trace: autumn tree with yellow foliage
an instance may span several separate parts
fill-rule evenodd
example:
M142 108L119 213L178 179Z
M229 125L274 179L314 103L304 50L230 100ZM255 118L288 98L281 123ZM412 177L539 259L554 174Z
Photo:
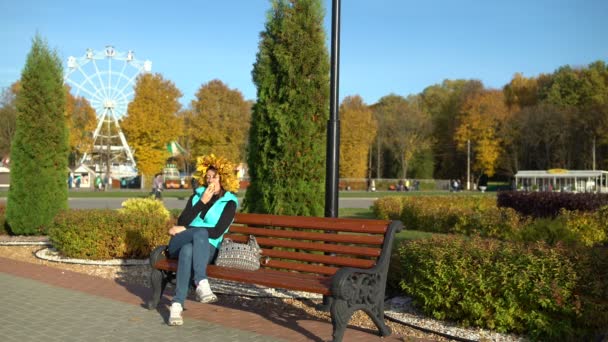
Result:
M373 112L363 101L359 95L345 97L340 107L340 122L341 126L340 135L340 166L339 175L343 178L368 178L368 157L370 152L370 147L374 140L378 126L373 118Z
M169 155L167 148L168 143L177 139L183 126L182 121L176 116L181 106L178 100L182 95L173 82L166 80L159 74L148 74L139 75L134 88L135 92L133 101L128 106L127 114L121 123L128 142L133 151L139 172L144 175L145 185L150 186L154 174L161 171Z
M507 106L516 110L521 108L535 105L538 101L538 81L534 78L526 78L520 73L516 73L513 78L503 89Z
M193 156L206 155L212 153L225 158L237 164L245 159L245 154L251 117L251 103L245 100L241 92L235 89L231 89L221 81L216 79L202 85L191 104L192 112L189 118L188 133L189 131Z
M70 161L74 167L79 161L81 156L92 151L94 142L93 137L93 132L96 128L97 122L96 112L84 97L75 97L71 95L69 86L65 86L66 98L66 112L69 135Z
M458 123L455 134L454 139L457 145L460 150L466 152L467 148L467 141L471 141L472 156L471 158L473 162L472 168L479 176L485 174L491 177L495 174L496 168L502 149L502 135L501 130L504 123L509 119L510 113L505 102L504 92L497 90L487 90L475 94L468 98L464 103L458 118Z

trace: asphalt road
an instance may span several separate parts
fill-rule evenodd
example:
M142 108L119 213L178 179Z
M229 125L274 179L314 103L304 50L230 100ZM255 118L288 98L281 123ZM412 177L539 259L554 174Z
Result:
M121 203L128 198L68 198L68 206L73 209L117 209L121 207ZM366 209L370 207L377 198L341 198L339 201L339 208L362 208ZM165 206L169 209L183 209L186 204L186 199L170 198L164 198L163 201ZM0 203L6 203L6 198L0 198Z

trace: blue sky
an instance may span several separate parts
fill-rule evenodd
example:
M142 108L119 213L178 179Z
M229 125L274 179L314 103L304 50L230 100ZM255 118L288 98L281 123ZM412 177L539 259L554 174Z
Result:
M520 72L529 77L552 72L562 65L585 66L596 60L608 61L608 0L512 0L508 1L444 0L411 1L407 0L342 0L340 98L359 93L368 105L391 93L405 96L419 93L426 87L440 83L445 79L480 79L486 87L499 88L509 82L515 72ZM256 100L256 90L250 76L270 2L265 0L205 1L107 0L103 1L59 0L0 0L0 88L8 86L19 78L34 35L39 32L59 54L65 64L68 56L82 57L87 49L102 50L109 44L122 53L132 49L138 59L153 61L152 70L173 81L183 94L182 103L188 105L201 85L218 78L232 88L240 90L246 99ZM329 44L331 16L331 0L323 0L326 10L325 26Z

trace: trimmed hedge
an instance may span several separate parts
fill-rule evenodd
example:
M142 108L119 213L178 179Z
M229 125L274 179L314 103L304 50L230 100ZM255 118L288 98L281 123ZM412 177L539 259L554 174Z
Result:
M608 194L582 193L550 192L533 192L511 191L502 191L497 194L497 207L511 208L523 215L536 218L543 217L556 217L562 209L573 211L591 212L608 205Z
M143 214L136 212L119 212L112 210L70 210L62 212L56 216L53 226L49 230L49 238L55 248L65 257L99 260L104 260L116 258L147 258L155 246L168 243L169 237L166 233L172 224L171 220L167 220L166 216L156 213Z
M436 233L447 233L496 238L501 240L534 242L543 241L551 245L562 242L572 245L593 246L608 243L608 205L592 212L584 211L568 211L562 208L556 218L534 218L518 214L513 208L498 208L494 199L486 196L457 197L453 196L425 196L423 197L385 197L377 200L374 204L373 209L376 217L383 219L399 219L403 222L406 229Z
M0 204L0 235L7 235L9 234L9 230L7 225L6 222L6 208L4 204Z
M400 219L406 229L438 233L455 233L469 235L478 235L503 239L512 239L527 221L519 216L514 210L507 208L497 208L494 198L486 196L429 196L407 197L387 197L381 198L374 202L373 210L377 218L384 219Z
M427 314L438 319L447 319L457 321L466 326L471 325L484 327L501 332L525 334L534 340L570 340L590 338L608 325L608 304L606 300L608 292L608 253L606 248L586 249L568 249L558 246L553 248L541 243L531 245L487 239L464 237L451 235L406 242L398 248L401 270L401 289L415 300L417 305Z

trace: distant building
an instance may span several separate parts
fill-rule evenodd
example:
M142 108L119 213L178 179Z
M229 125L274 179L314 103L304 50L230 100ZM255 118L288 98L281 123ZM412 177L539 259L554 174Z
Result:
M515 177L515 186L517 190L528 191L553 191L576 192L591 192L608 193L608 171L598 170L577 170L552 169L548 170L532 170L518 171Z
M73 187L78 188L92 188L93 184L93 180L95 179L97 173L94 170L83 164L82 164L73 171L74 175L73 183Z

